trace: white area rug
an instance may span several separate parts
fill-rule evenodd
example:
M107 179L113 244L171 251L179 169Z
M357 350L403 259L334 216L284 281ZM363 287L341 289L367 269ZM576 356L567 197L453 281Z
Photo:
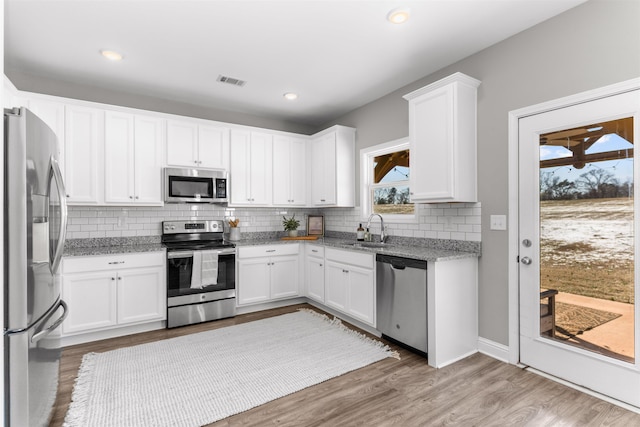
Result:
M84 356L72 396L72 400L64 425L85 427L100 426L201 426L233 415L389 357L398 357L396 353L383 344L347 328L337 319L332 320L311 310L302 310L298 312L214 330L102 353L90 353Z

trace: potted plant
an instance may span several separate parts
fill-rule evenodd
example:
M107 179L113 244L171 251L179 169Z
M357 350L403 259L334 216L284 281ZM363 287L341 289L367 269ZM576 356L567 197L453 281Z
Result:
M300 221L295 219L295 213L291 218L287 219L284 215L283 218L283 222L284 230L287 231L290 237L296 237L298 234L297 228L300 226Z

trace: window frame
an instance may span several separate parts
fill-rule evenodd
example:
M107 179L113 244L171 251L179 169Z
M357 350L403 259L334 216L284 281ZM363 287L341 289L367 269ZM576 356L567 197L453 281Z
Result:
M363 222L367 220L373 211L371 193L374 188L389 185L373 184L373 161L375 157L397 151L410 150L410 139L406 137L395 140L364 148L360 150L360 188L361 210ZM384 221L391 223L417 223L417 207L414 202L414 212L411 216L407 214L403 215L384 214ZM411 179L409 178L408 182L410 190Z

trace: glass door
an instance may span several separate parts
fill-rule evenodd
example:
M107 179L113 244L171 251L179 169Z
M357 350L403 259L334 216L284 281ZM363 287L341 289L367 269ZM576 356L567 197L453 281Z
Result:
M520 176L519 198L521 363L628 403L640 406L640 377L636 355L638 334L637 297L638 272L635 268L638 243L634 183L638 175L634 154L634 144L638 129L639 91L633 91L524 118L519 122Z

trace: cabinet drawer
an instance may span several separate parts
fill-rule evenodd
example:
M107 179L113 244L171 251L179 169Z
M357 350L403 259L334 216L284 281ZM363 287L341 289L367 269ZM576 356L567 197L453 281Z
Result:
M306 247L305 252L307 256L322 257L324 257L325 250L326 249L322 246L307 244Z
M247 258L264 257L284 255L297 255L299 252L299 244L263 245L244 247L238 248L238 258Z
M326 259L336 261L345 264L349 264L362 267L362 268L373 269L375 256L374 254L342 250L331 248L326 248L325 253Z
M105 255L93 256L86 256L63 258L62 273L63 274L98 271L131 268L158 266L162 266L166 256L164 251L150 252L131 254Z

